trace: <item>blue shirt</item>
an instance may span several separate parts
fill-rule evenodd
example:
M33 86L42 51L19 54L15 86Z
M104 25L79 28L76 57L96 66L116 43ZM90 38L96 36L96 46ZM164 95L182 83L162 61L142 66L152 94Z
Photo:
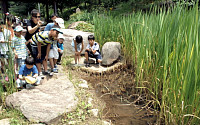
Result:
M54 23L48 23L45 28L44 31L50 31L51 29L54 25Z
M26 76L35 76L33 75L38 74L38 71L36 66L34 64L33 68L29 69L25 66L27 65L25 64L21 66L19 71L19 75Z

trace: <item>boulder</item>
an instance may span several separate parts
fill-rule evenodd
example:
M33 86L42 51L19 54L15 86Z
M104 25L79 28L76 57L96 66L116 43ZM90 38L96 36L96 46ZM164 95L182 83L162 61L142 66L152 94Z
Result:
M71 29L62 29L63 33L65 38L64 43L65 56L74 56L74 52L72 47L71 44L72 40L78 35L81 35L83 37L84 47L82 54L84 54L86 46L87 46L89 42L88 41L88 35L94 35L94 33L80 31Z
M118 42L107 42L103 45L102 50L102 58L103 56L102 61L102 65L107 66L111 65L118 60L121 54L121 44Z
M22 91L13 93L6 98L6 104L7 106L15 108L21 111L22 113L29 121L34 122L41 122L46 124L50 124L60 117L62 114L74 110L77 104L77 100L75 96L75 90L73 85L70 81L66 76L60 76L59 79L51 79L44 84L37 86L33 89L30 90L24 89Z
M88 24L86 22L82 21L76 21L78 22L74 22L67 27L67 29L74 29L81 23Z

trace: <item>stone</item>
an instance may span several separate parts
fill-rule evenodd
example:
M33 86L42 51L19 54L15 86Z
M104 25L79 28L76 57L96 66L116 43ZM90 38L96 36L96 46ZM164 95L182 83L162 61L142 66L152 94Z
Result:
M80 13L81 12L80 8L76 8L76 13Z
M102 61L102 65L106 66L110 66L111 65L119 59L121 54L121 44L118 42L107 42L103 45L102 50L102 58L103 56Z
M1 119L0 121L0 125L10 125L10 121L9 123L10 119L11 118L7 118L5 119Z
M88 85L84 83L82 83L78 85L80 88L88 88Z
M110 122L106 121L103 121L103 125L112 125L111 122L110 120Z
M93 116L98 117L98 109L92 109L90 110Z
M83 37L84 47L84 48L81 54L84 54L85 53L85 49L89 43L88 40L88 35L94 35L94 33L80 31L72 29L62 29L63 33L65 38L64 43L65 56L74 56L74 52L72 47L71 44L72 40L78 35L81 35Z
M10 107L12 107L21 111L24 116L30 121L35 123L41 122L46 124L50 124L58 118L64 113L66 113L72 111L76 108L77 102L77 100L75 96L75 90L73 85L70 81L66 76L60 76L59 79L53 79L53 78L47 81L47 83L37 86L33 89L30 90L24 89L22 91L13 93L6 98L6 105Z
M78 22L74 22L67 27L67 29L75 29L80 23L87 24L86 22L82 21L76 21Z

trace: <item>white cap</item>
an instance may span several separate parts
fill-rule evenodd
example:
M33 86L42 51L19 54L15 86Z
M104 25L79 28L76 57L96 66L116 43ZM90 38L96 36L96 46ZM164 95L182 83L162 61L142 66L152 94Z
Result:
M55 20L56 24L57 22L58 24L61 28L65 28L64 24L64 20L61 18L56 18Z
M66 39L65 38L63 35L64 34L59 33L58 36L58 38Z
M24 29L20 26L16 26L15 31L18 32L22 31Z

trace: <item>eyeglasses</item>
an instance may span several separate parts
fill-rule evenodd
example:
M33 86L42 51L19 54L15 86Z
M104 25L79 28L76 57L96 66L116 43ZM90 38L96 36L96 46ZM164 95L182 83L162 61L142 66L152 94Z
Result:
M32 17L38 18L42 17L40 16L34 16Z

